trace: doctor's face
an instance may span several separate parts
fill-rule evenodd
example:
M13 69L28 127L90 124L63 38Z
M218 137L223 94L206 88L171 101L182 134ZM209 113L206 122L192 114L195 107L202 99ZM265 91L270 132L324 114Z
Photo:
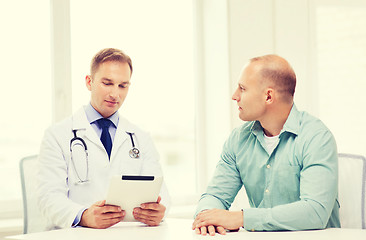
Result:
M128 63L123 63L115 61L109 61L101 64L93 76L86 76L86 84L87 88L91 91L91 104L105 119L113 114L120 108L124 101L127 95L129 88L130 84L131 72Z
M252 63L247 66L242 72L239 79L238 83L238 87L231 98L236 101L238 106L239 114L239 118L244 121L253 121L257 120L261 121L265 115L266 111L266 101L267 97L265 87L262 82L260 78L261 78L258 67L257 65Z

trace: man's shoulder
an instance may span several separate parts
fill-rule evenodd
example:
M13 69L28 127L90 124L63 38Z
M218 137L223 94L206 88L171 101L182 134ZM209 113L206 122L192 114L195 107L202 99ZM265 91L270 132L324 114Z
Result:
M255 123L255 121L249 121L245 122L241 125L235 128L232 132L232 133L237 134L248 134L252 132L252 129Z
M300 117L299 124L301 133L316 133L320 131L326 132L330 132L329 128L318 118L305 111L301 111L300 113L299 111Z
M229 140L234 141L238 141L241 139L243 139L249 136L252 132L253 127L255 123L255 121L247 121L249 122L245 122L241 125L233 129L229 137Z
M297 135L298 141L296 141L300 144L304 144L307 146L313 146L314 144L323 143L331 143L335 145L335 140L334 136L328 127L318 118L306 112L300 112L301 116L299 122L299 129Z

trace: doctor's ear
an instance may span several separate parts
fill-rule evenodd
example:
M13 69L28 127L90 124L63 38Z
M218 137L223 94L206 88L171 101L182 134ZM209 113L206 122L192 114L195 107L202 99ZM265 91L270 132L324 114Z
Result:
M91 75L86 75L85 79L86 87L87 87L90 92L91 90L91 84L92 80Z

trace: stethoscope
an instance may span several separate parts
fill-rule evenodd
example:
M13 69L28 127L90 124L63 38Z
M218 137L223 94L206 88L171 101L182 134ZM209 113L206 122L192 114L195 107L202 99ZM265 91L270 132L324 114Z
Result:
M140 155L140 151L135 145L133 138L133 133L127 132L125 133L129 134L131 140L132 146L131 150L129 151L129 155L130 157L135 159L139 159Z
M80 137L77 137L76 132L77 134L77 130L72 130L74 136L70 141L70 149L71 161L77 177L78 181L75 183L76 185L88 183L90 181L88 176L89 172L89 166L88 161L89 163L88 156L88 151L86 142ZM86 169L86 176L85 178L81 178L77 170L73 157L73 147L78 145L84 148L85 155ZM126 132L130 137L132 145L132 147L129 152L129 156L134 159L139 159L140 157L140 151L135 145L133 138L134 133Z

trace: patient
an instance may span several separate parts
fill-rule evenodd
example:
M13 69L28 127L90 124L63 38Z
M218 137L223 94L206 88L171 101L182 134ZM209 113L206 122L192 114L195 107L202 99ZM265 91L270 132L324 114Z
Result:
M237 88L231 98L238 103L239 118L246 122L233 131L225 143L213 177L205 192L200 199L192 228L199 234L205 235L218 233L225 234L227 230L236 230L242 227L250 231L298 230L315 229L321 229L331 227L340 227L339 214L339 205L337 199L338 173L338 164L336 143L332 134L326 126L318 119L305 112L298 111L293 101L296 83L296 76L292 68L284 58L276 55L266 55L251 59L242 71ZM240 211L232 211L228 210L236 195L244 184L251 208Z

